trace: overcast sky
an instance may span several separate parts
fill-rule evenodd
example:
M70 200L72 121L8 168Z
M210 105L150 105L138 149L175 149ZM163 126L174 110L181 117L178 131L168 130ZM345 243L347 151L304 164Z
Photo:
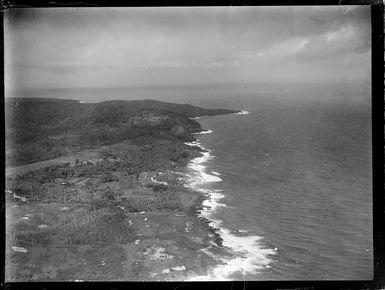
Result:
M62 8L40 9L14 9L5 13L5 80L7 89L84 88L174 85L281 82L353 82L370 80L370 51L371 45L370 6L335 6L331 7L230 7L216 8Z

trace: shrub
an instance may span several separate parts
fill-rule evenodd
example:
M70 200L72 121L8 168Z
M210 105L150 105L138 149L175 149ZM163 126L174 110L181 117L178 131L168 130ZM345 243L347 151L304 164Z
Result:
M146 186L152 188L154 192L159 192L164 191L168 189L168 186L161 184L150 184Z
M109 171L108 173L104 173L101 178L101 182L104 183L119 181L118 177L117 177L111 173Z

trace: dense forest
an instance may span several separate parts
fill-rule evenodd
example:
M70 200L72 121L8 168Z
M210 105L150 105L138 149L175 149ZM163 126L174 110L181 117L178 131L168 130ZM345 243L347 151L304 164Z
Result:
M46 99L38 98L13 98L5 100L6 140L6 156L7 166L17 166L54 158L66 154L110 144L114 144L126 140L130 140L145 136L158 136L164 139L190 141L194 139L190 134L201 130L200 124L190 118L199 116L235 113L236 111L221 109L206 109L189 105L168 103L151 100L131 101L109 101L98 103L81 103L75 100Z

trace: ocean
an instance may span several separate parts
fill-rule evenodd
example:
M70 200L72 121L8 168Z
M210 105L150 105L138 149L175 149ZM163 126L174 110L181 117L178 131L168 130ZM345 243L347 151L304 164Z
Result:
M212 272L196 279L277 280L357 280L373 279L371 141L370 106L363 103L310 103L294 101L287 102L281 101L262 105L244 107L250 113L198 118L199 122L207 132L197 135L199 145L210 150L205 159L193 161L189 169L195 170L195 178L202 181L192 186L211 192L211 198L202 214L211 221L223 238L226 253L216 253L220 264L212 267ZM200 180L198 172L203 172L204 176ZM227 255L223 260L219 255Z
M203 251L216 259L217 263L209 265L207 275L189 278L193 280L363 280L373 278L372 186L370 91L361 88L322 86L315 87L307 86L286 87L282 85L264 90L248 86L192 89L180 88L137 90L98 91L97 96L89 91L50 94L51 97L78 99L87 102L92 102L110 99L153 99L204 106L246 110L245 114L236 114L197 118L197 120L206 131L196 135L198 145L208 150L204 155L191 161L188 167L189 185L195 189L205 191L208 196L200 216L208 219L223 239L223 248L213 244Z

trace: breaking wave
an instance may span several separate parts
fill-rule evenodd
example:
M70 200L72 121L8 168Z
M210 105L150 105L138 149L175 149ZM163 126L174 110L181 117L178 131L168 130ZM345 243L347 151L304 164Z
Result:
M262 237L254 235L247 235L247 231L244 230L238 231L239 235L235 235L231 230L226 228L222 221L213 217L214 213L221 207L226 207L226 204L220 202L225 196L220 189L209 190L204 188L206 184L223 181L218 177L220 173L212 171L213 175L207 173L205 163L215 157L210 154L210 150L204 148L199 141L184 143L190 146L197 146L203 150L202 156L192 159L188 166L191 171L188 175L188 187L204 193L207 197L202 203L203 207L199 215L209 221L209 224L223 240L221 247L212 242L208 247L200 250L217 261L219 263L208 270L206 275L198 276L190 276L186 279L192 281L213 280L221 281L228 280L234 280L246 274L255 274L260 270L266 268L270 268L269 263L272 262L271 255L275 255L276 251L272 249L263 248L261 244ZM218 254L218 248L221 248L223 254Z
M246 115L244 114L250 114L250 112L246 110L243 110L241 111L234 114Z

